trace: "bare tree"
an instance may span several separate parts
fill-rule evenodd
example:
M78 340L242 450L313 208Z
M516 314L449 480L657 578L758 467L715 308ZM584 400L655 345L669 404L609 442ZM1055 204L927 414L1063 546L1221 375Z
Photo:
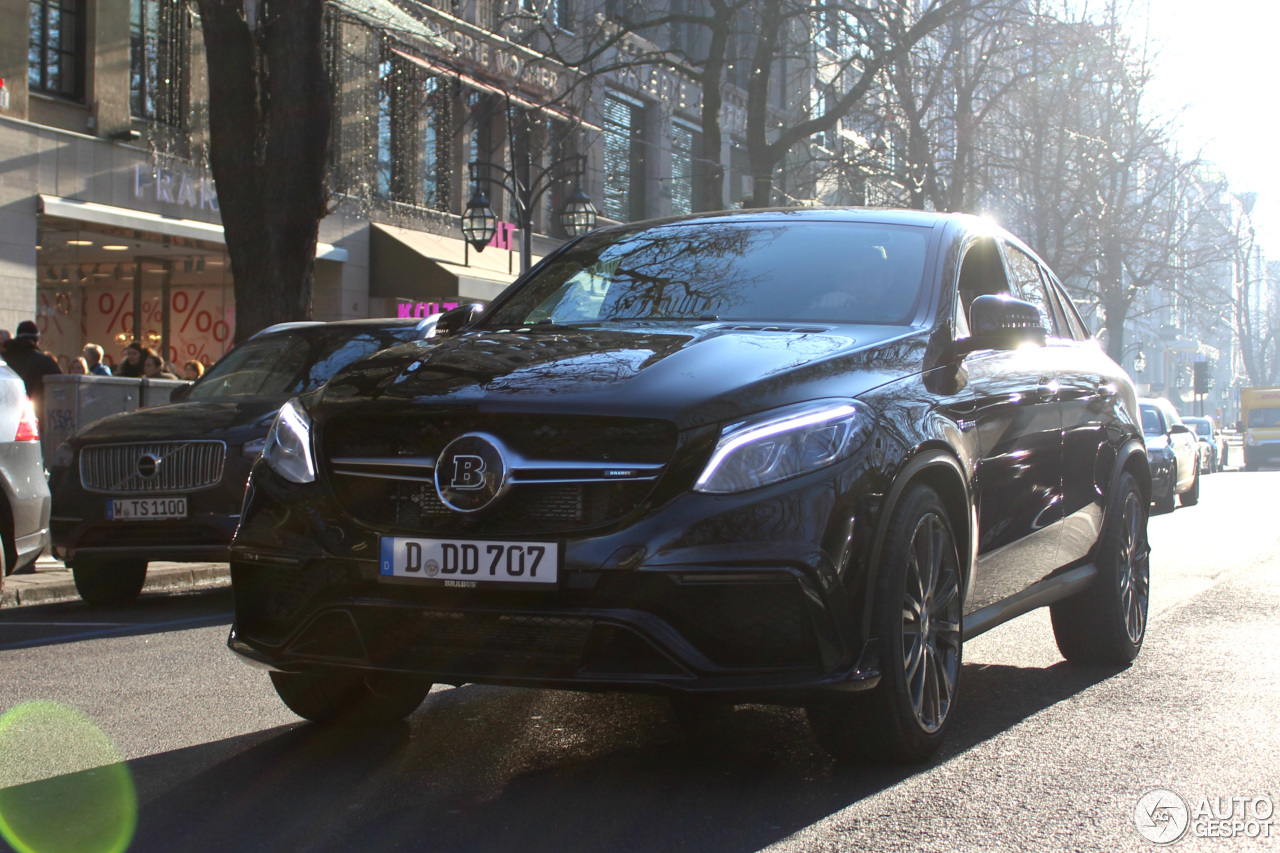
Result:
M234 280L237 342L273 323L310 317L317 230L327 206L326 172L333 96L323 50L324 0L197 0L209 65L210 166L215 180Z

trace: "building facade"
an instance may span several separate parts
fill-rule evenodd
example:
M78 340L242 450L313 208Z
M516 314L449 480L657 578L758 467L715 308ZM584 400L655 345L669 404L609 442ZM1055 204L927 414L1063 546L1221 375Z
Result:
M574 29L600 28L612 6L571 0L472 0L426 3L409 0L331 0L326 9L327 50L335 94L330 177L334 212L321 222L313 296L316 319L426 314L460 302L491 299L520 273L521 222L529 219L535 260L565 239L558 214L570 192L582 188L605 223L691 212L695 207L702 94L695 78L669 66L625 61L627 54L666 49L648 42L619 44L613 68L587 76L535 50L537 31L574 39ZM0 0L0 14L29 24L0 34L0 329L35 316L44 334L42 345L67 364L87 341L102 344L113 358L134 338L165 352L172 361L215 361L234 341L234 297L214 181L208 168L207 72L199 16L186 0ZM724 207L740 204L751 188L742 153L743 94L731 78L722 95ZM478 188L500 219L495 238L480 252L461 239L460 219ZM675 27L652 36L680 46L697 36ZM808 103L808 94L779 97L777 111ZM530 192L511 192L514 180Z

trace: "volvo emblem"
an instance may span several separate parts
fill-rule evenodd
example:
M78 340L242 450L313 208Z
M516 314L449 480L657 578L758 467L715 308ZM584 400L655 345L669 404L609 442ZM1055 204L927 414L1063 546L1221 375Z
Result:
M138 460L137 465L137 471L140 476L148 479L155 476L160 466L160 459L150 454L142 454Z
M487 506L505 490L508 474L502 446L498 439L481 433L468 433L455 439L447 445L437 460L434 474L437 493L445 505L458 512L474 512Z

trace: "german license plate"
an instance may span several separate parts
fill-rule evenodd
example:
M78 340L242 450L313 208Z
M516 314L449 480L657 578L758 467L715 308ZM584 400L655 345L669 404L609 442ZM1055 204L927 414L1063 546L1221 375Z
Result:
M554 585L558 577L559 549L558 543L427 539L383 537L381 541L380 573L382 577L409 578L443 582L447 586L470 587L493 584Z
M109 520L155 520L186 519L188 514L187 497L157 497L155 498L120 499L107 499L106 504L106 515Z

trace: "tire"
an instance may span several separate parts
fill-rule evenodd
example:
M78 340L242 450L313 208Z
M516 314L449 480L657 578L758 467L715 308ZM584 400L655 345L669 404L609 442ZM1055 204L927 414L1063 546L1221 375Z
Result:
M807 711L818 742L840 761L866 759L899 763L916 762L931 758L943 741L955 706L962 659L960 564L951 523L943 502L931 488L919 484L907 490L893 515L884 542L871 618L871 635L881 643L881 679L868 694L836 694L813 703Z
M407 717L420 706L432 687L430 682L410 676L331 669L318 669L300 673L270 672L271 681L279 697L296 715L315 722L357 724L393 722Z
M1179 496L1179 502L1182 507L1188 507L1196 505L1199 499L1201 474L1197 467L1196 475L1190 488Z
M1099 573L1094 583L1084 591L1050 606L1052 625L1059 650L1068 661L1079 664L1121 666L1129 664L1140 651L1145 634L1149 600L1149 550L1147 536L1147 505L1134 477L1126 471L1122 476L1108 512L1107 528L1099 548L1097 563Z
M1159 514L1164 514L1173 512L1175 508L1175 504L1177 477L1177 468L1176 463L1171 468L1169 487L1167 495L1157 495L1155 502L1155 511Z
M134 601L140 593L145 582L147 562L139 560L95 560L77 562L72 565L73 577L78 594L87 604L97 607L120 606Z

